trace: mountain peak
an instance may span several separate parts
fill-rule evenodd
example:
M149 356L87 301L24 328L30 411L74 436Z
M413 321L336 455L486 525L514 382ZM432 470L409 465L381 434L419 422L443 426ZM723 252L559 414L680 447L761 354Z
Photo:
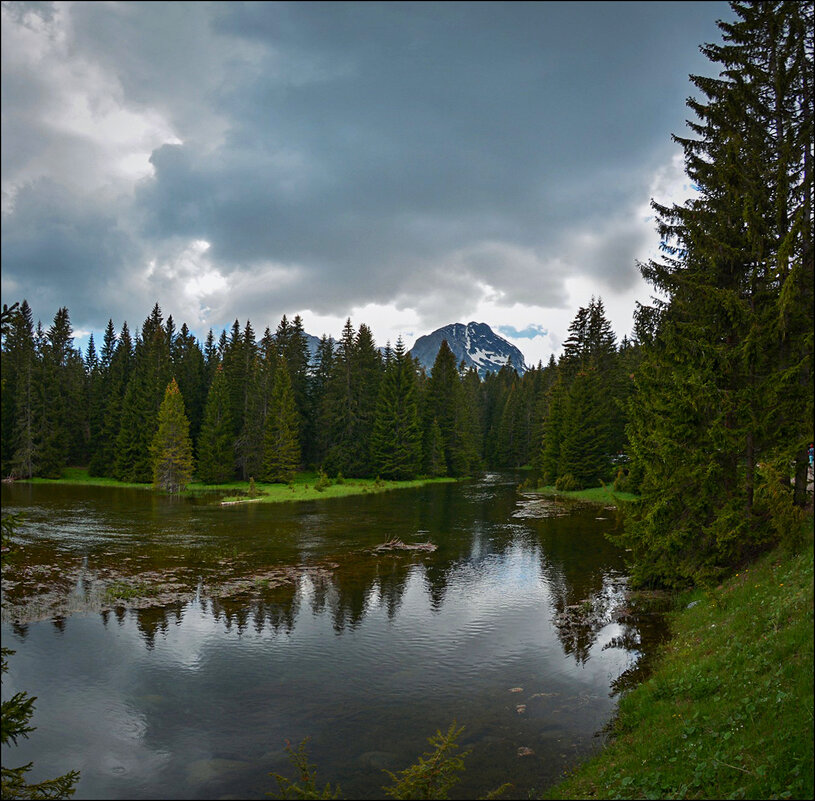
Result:
M410 352L412 356L418 360L428 374L431 370L442 341L446 340L458 363L463 361L466 367L474 367L482 379L487 373L496 372L506 365L508 360L519 374L524 374L526 367L524 357L520 350L492 330L488 324L472 321L466 324L454 323L438 329L427 335L419 337Z

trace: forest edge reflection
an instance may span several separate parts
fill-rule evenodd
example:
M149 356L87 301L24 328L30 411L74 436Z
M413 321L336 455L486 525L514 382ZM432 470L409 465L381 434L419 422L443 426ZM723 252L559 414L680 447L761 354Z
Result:
M3 618L24 639L29 622L49 619L62 631L72 615L100 614L105 625L133 616L147 648L153 648L156 636L180 621L191 603L223 623L227 630L269 632L275 635L291 635L303 606L316 616L327 610L336 634L359 627L368 612L382 608L391 622L397 617L405 590L412 577L421 581L433 612L441 612L452 576L487 559L506 560L517 547L532 555L548 586L551 602L551 622L565 654L584 665L601 631L614 622L619 629L602 648L619 647L641 656L643 633L653 641L662 639L664 599L630 595L625 574L617 569L588 570L574 554L576 543L571 537L550 537L544 548L524 522L563 517L613 521L616 511L518 492L513 500L510 521L498 526L481 519L471 522L470 536L440 536L436 553L418 550L381 550L381 544L356 547L314 558L260 565L251 548L234 544L197 550L194 564L185 563L184 553L168 553L168 548L140 546L130 557L109 550L69 554L37 539L23 543L4 576ZM633 683L647 667L646 660L639 659L612 683L612 694ZM476 482L467 489L475 501L486 487ZM427 540L427 532L420 531L417 539Z

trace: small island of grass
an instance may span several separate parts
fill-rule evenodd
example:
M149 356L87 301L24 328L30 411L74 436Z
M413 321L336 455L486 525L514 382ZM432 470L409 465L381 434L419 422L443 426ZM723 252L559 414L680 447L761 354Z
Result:
M606 485L570 491L560 490L552 485L533 487L525 487L524 491L533 492L545 495L609 506L637 500L639 496L635 493L615 491L611 485Z
M420 487L429 484L452 482L457 479L447 477L437 478L421 478L400 481L375 478L323 478L319 473L311 471L301 471L288 484L241 481L235 481L218 484L206 484L196 481L189 484L180 495L185 496L198 496L208 494L219 497L221 504L227 505L251 502L270 503L343 497L355 495L380 493L391 490ZM41 484L50 483L89 486L102 486L148 490L153 491L153 485L148 483L121 482L112 478L91 476L86 467L66 467L59 478L32 478L27 481Z

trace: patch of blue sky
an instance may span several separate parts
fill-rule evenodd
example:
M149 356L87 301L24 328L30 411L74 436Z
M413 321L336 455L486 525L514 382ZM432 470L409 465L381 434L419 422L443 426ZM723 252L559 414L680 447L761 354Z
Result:
M549 333L547 329L538 324L532 324L520 330L508 325L500 326L497 329L504 335L514 338L525 338L532 339L539 336L545 336Z

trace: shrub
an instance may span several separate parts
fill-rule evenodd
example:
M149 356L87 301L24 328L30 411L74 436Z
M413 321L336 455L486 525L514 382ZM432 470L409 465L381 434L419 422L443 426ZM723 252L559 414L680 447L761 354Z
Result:
M556 490L566 492L576 491L582 489L581 485L570 472L557 478L555 485Z
M318 475L318 480L315 484L314 487L318 492L322 492L331 485L331 482L324 470L320 467Z

